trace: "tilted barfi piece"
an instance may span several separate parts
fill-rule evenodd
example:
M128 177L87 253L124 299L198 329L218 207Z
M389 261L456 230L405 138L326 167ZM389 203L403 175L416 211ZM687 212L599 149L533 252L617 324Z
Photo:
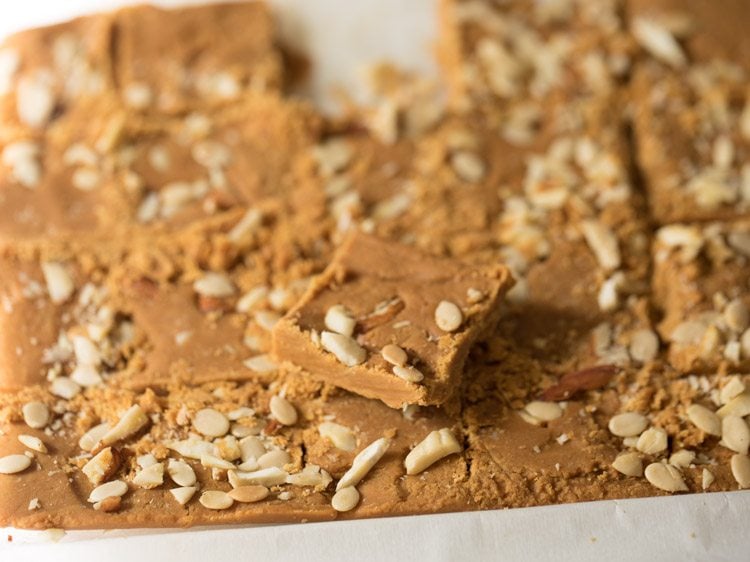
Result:
M454 394L460 382L462 367L472 344L497 322L500 301L512 282L508 271L500 265L469 267L456 260L437 258L400 244L355 232L344 241L325 272L313 280L310 289L274 328L273 347L275 357L319 379L367 397L380 399L393 408L409 404L442 404Z

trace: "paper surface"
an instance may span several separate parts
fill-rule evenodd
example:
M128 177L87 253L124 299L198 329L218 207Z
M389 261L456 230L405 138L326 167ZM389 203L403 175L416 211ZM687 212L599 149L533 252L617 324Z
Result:
M737 562L750 559L750 536L746 530L750 504L750 491L590 503L498 511L313 524L156 531L69 532L56 543L50 533L1 530L14 538L11 544L0 534L0 562L17 562L51 560L57 562L94 560L113 562L141 557L148 560L191 562L280 559L302 561L320 559L330 562L341 560L555 560L596 561L627 560L691 561L722 560ZM358 87L362 66L383 59L396 61L401 66L433 76L437 70L431 53L436 31L435 0L272 0L283 37L311 57L314 69L309 91L316 101L329 110L333 106L327 94L337 84L361 97ZM22 2L4 1L0 7L0 36L27 27L55 22L69 17L131 3L126 0L26 0ZM160 5L196 3L161 0Z

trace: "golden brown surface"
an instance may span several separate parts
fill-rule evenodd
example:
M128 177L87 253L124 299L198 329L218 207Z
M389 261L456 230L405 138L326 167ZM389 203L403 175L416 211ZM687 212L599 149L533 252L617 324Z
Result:
M442 9L440 52L451 96L445 109L432 83L382 64L370 72L374 103L331 120L278 91L285 79L267 9L254 3L165 12L144 6L16 35L0 51L0 468L0 476L0 525L36 528L136 527L321 520L511 507L749 487L745 473L750 345L747 272L750 243L744 212L746 34L733 31L747 18L739 0L718 11L709 2L571 1L562 2L445 0ZM427 333L437 335L432 313L438 291L463 304L472 272L497 271L500 263L516 280L502 305L477 312L500 322L468 350L465 366L445 382L457 395L442 408L410 405L400 410L329 384L365 393L352 371L319 380L273 361L270 335L298 325L320 331L323 311L342 300L359 316L402 288ZM342 481L356 486L360 497L351 511L335 511L335 487ZM365 273L360 280L336 280L337 263ZM31 87L36 106L18 111L18 92ZM373 235L398 251L350 242ZM372 335L375 350L393 337L391 326ZM421 473L407 474L419 455L434 461ZM89 493L106 480L110 490L89 503ZM409 284L427 263L430 283ZM374 458L372 469L360 472L363 450ZM193 469L168 475L179 459ZM373 352L364 371L382 367ZM368 282L380 266L389 279ZM663 12L693 11L690 20ZM304 349L304 364L318 349Z

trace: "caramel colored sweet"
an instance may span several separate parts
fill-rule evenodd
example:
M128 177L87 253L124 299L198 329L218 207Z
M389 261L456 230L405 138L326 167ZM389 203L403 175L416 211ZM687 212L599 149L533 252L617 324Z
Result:
M747 190L746 11L739 0L717 7L705 0L566 2L445 0L439 49L451 96L446 108L436 84L381 63L369 72L373 103L332 120L282 93L283 69L266 6L249 2L169 10L140 6L19 34L0 47L0 447L0 525L27 528L101 528L295 522L501 508L680 493L729 492L745 485L747 416L750 412L748 267L750 228L744 219ZM417 475L406 474L419 456L438 460ZM337 486L358 502L333 502Z
M453 394L459 383L461 370L472 343L496 322L499 301L511 282L508 271L501 266L469 269L458 262L434 258L397 244L362 234L354 234L343 243L325 272L315 279L307 293L274 329L274 354L278 360L287 362L324 381L370 398L376 398L395 408L407 404L442 404ZM332 329L323 322L327 312L333 306L344 306L357 324L353 332L345 335L354 351L362 353L356 364L346 364L346 359L321 350L326 347L325 331ZM398 345L407 352L409 366L416 368L424 380L409 381L399 376L393 366L381 357L380 350L388 344ZM464 316L450 333L436 323L436 309L442 300L455 304ZM472 291L476 292L476 301L469 296Z

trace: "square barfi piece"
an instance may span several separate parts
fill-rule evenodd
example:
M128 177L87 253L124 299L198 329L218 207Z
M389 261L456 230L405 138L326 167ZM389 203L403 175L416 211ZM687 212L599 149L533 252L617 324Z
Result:
M503 2L490 2L467 0L442 0L440 8L440 28L439 57L447 78L451 97L458 107L480 106L488 112L502 111L513 105L541 104L554 98L594 97L609 93L624 79L631 42L624 31L623 2L619 0L608 0L604 2L536 2L532 0L511 0Z
M719 11L713 3L700 0L686 2L631 0L632 32L645 51L635 64L632 83L636 148L654 218L661 223L746 217L750 211L750 193L747 162L750 152L750 104L747 97L750 44L743 30L750 24L750 14L745 3L740 1L726 2Z
M499 316L499 302L512 283L508 270L499 264L471 268L458 261L434 257L409 247L355 231L344 241L328 268L316 279L303 297L273 329L273 350L276 358L310 373L317 378L370 398L376 398L395 408L408 404L442 404L450 398L460 383L463 364L473 343L488 329L493 327Z
M681 372L733 372L750 368L750 267L750 221L744 220L730 223L678 224L664 226L657 232L654 250L653 297L663 314L659 329L664 340L669 343L668 354L670 363Z
M237 99L249 91L261 92L279 90L282 80L281 56L275 45L273 22L268 8L262 1L205 5L168 10L147 6L127 8L116 13L117 50L115 64L115 73L123 102L132 109L170 114L180 113L203 106L217 106Z
M20 32L8 38L0 47L0 135L15 134L37 135L50 127L89 120L101 109L114 105L111 52L112 34L112 17L106 14L80 18L56 25Z

